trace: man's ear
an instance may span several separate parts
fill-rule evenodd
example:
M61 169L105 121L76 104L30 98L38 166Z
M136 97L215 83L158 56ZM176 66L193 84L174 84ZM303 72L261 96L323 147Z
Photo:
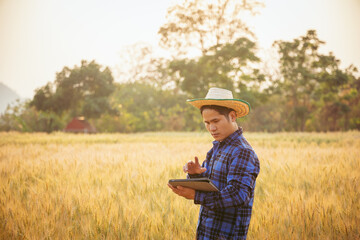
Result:
M230 118L232 122L235 122L236 120L236 112L235 111L231 111L229 115L230 115Z

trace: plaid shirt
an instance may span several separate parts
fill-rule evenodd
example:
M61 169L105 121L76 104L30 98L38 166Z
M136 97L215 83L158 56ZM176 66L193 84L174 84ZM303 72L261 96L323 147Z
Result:
M240 128L222 142L216 141L213 142L213 148L208 152L205 160L202 165L207 171L199 175L188 175L189 178L207 177L211 179L213 183L220 191L218 192L210 192L196 191L194 202L196 204L201 204L197 229L197 239L246 239L246 237L250 221L254 195L255 182L260 169L259 161L257 156L252 148L242 134L242 129Z

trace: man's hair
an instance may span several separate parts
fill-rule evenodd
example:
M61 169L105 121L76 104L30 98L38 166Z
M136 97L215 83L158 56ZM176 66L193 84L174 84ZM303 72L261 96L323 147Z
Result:
M216 111L220 114L225 116L227 120L231 120L229 118L229 113L232 111L236 111L234 110L233 109L222 106L214 105L205 105L200 108L201 116L203 112L203 110L207 109L211 109Z

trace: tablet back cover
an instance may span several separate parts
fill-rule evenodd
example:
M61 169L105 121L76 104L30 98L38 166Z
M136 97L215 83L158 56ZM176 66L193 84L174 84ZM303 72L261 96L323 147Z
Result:
M176 186L181 186L185 187L190 188L201 191L220 191L216 188L217 187L210 182L212 181L206 178L200 178L198 179L173 179L169 180L169 184L170 184L175 187Z

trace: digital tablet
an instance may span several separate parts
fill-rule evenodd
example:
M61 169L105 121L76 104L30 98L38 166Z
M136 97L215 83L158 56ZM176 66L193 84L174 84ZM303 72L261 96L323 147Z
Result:
M210 179L206 178L193 178L191 179L173 179L169 180L169 184L175 187L177 186L181 186L194 189L196 190L205 191L219 191L216 186L212 183Z

